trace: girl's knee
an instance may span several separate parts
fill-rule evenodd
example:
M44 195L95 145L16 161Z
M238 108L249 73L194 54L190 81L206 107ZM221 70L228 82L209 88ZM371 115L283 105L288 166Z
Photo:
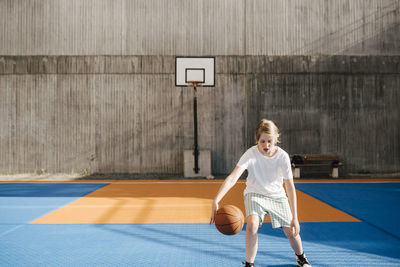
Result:
M289 227L282 227L282 229L285 235L288 239L298 240L300 239L300 235L298 233L295 237L294 234L291 228Z
M289 239L293 238L293 233L291 228L289 227L282 227L282 229L286 237Z
M254 234L255 233L257 232L260 224L260 219L258 215L250 215L247 219L247 225L246 230Z

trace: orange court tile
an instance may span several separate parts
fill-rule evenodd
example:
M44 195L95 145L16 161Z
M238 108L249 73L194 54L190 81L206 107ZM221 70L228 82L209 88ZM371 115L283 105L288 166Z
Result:
M34 224L73 224L120 223L209 223L212 201L223 182L209 181L202 182L196 181L135 181L133 182L116 182L101 188L71 203L32 222ZM302 192L297 190L299 222L324 222L355 221L359 220L312 197ZM220 205L229 204L238 206L244 213L243 192L246 184L240 180L222 200Z

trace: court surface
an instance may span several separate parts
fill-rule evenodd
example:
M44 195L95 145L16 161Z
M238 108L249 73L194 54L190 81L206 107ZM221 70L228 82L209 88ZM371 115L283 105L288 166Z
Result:
M132 181L34 182L0 182L0 266L211 266L241 266L244 259L245 228L236 236L223 236L209 222L211 202L222 182L218 180L181 180L155 181L136 180ZM317 180L313 181L296 181L299 217L304 248L313 266L400 266L400 180L374 182L358 180ZM295 266L295 258L287 240L281 230L273 230L267 218L259 232L259 249L256 260L256 266ZM233 204L244 210L242 196L245 181L239 181L223 200L222 204Z

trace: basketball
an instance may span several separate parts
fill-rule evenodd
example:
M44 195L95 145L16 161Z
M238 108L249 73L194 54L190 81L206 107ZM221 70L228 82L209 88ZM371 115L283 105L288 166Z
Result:
M244 223L244 218L243 214L241 210L235 206L231 205L225 205L217 210L215 217L215 224L218 231L225 235L234 235L238 233L242 230Z

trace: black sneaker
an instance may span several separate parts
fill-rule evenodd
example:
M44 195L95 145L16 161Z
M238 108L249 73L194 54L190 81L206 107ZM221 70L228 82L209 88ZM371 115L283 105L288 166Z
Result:
M249 263L246 261L247 262L242 262L242 264L246 265L243 267L255 267L254 263Z
M298 266L301 267L310 267L312 266L308 260L304 252L302 255L297 255L296 253L296 258Z

